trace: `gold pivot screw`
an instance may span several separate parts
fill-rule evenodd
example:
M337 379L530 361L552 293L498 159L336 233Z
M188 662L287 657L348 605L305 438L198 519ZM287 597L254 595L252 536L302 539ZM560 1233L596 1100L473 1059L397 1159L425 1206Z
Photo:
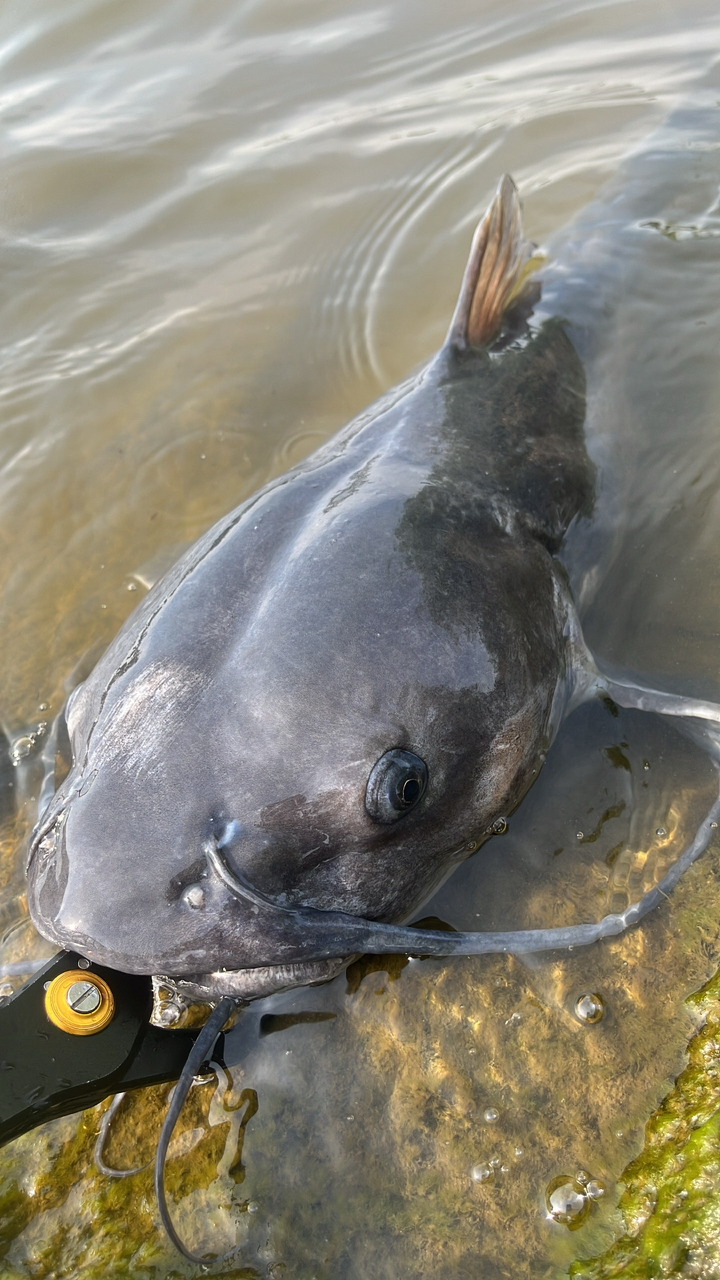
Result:
M114 1016L115 1006L111 989L105 981L97 975L79 970L71 970L59 975L50 984L45 993L45 1008L49 1020L63 1031L76 1035L90 1035L98 1033L107 1027Z

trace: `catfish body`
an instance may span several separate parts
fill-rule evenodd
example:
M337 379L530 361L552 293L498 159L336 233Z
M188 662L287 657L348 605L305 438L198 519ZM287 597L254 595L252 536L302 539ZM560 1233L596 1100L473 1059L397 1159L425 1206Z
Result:
M303 463L221 521L152 590L67 707L73 766L36 830L28 869L30 912L43 935L94 960L130 972L212 976L211 992L238 991L238 970L266 974L264 990L326 976L342 964L312 961L314 941L300 918L231 892L207 855L208 842L221 851L227 871L279 907L297 905L383 922L405 920L519 801L535 777L572 693L568 645L571 606L555 554L571 521L592 507L593 470L584 449L584 369L560 321L550 320L494 351L490 347L509 319L529 250L521 240L516 192L507 179L478 231L449 340L428 366Z

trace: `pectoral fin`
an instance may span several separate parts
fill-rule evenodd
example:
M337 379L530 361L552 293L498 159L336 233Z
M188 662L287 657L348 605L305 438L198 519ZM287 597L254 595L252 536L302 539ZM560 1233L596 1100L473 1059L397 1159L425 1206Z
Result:
M648 712L672 719L678 729L708 752L720 767L720 704L705 700L686 697L639 685L629 681L617 679L603 671L584 644L578 621L573 614L572 631L569 642L573 672L573 692L567 703L565 714L569 714L574 708L596 696L607 696L620 707Z

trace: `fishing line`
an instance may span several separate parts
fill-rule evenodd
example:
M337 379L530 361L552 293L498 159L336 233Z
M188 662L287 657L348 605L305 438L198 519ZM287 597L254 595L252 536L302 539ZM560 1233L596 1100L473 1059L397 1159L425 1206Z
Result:
M155 1170L155 1189L161 1221L170 1239L177 1249L190 1261L197 1264L207 1264L226 1260L236 1252L236 1247L221 1255L211 1254L197 1254L188 1249L179 1236L171 1219L166 1197L164 1180L167 1151L180 1115L195 1077L211 1052L221 1031L237 1007L238 1001L226 995L221 999L198 1036L188 1057L174 1092L162 1129L156 1153Z

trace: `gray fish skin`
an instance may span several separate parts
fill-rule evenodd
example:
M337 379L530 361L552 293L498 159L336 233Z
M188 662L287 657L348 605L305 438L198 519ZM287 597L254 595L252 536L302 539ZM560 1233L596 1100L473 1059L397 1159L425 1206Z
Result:
M148 595L67 707L74 764L36 830L28 868L30 911L39 931L62 946L127 972L197 975L263 969L263 991L327 976L343 963L311 962L314 940L299 918L261 910L232 894L209 870L203 850L208 838L225 838L227 862L270 899L387 922L406 920L460 861L487 838L494 819L511 812L534 780L572 694L571 609L562 570L554 557L572 520L592 510L594 476L584 444L584 370L561 322L552 319L500 350L476 349L455 326L445 347L414 379L392 393L306 461L214 526ZM377 823L365 809L367 780L378 758L395 747L412 752L428 766L428 789L415 807L391 824Z

